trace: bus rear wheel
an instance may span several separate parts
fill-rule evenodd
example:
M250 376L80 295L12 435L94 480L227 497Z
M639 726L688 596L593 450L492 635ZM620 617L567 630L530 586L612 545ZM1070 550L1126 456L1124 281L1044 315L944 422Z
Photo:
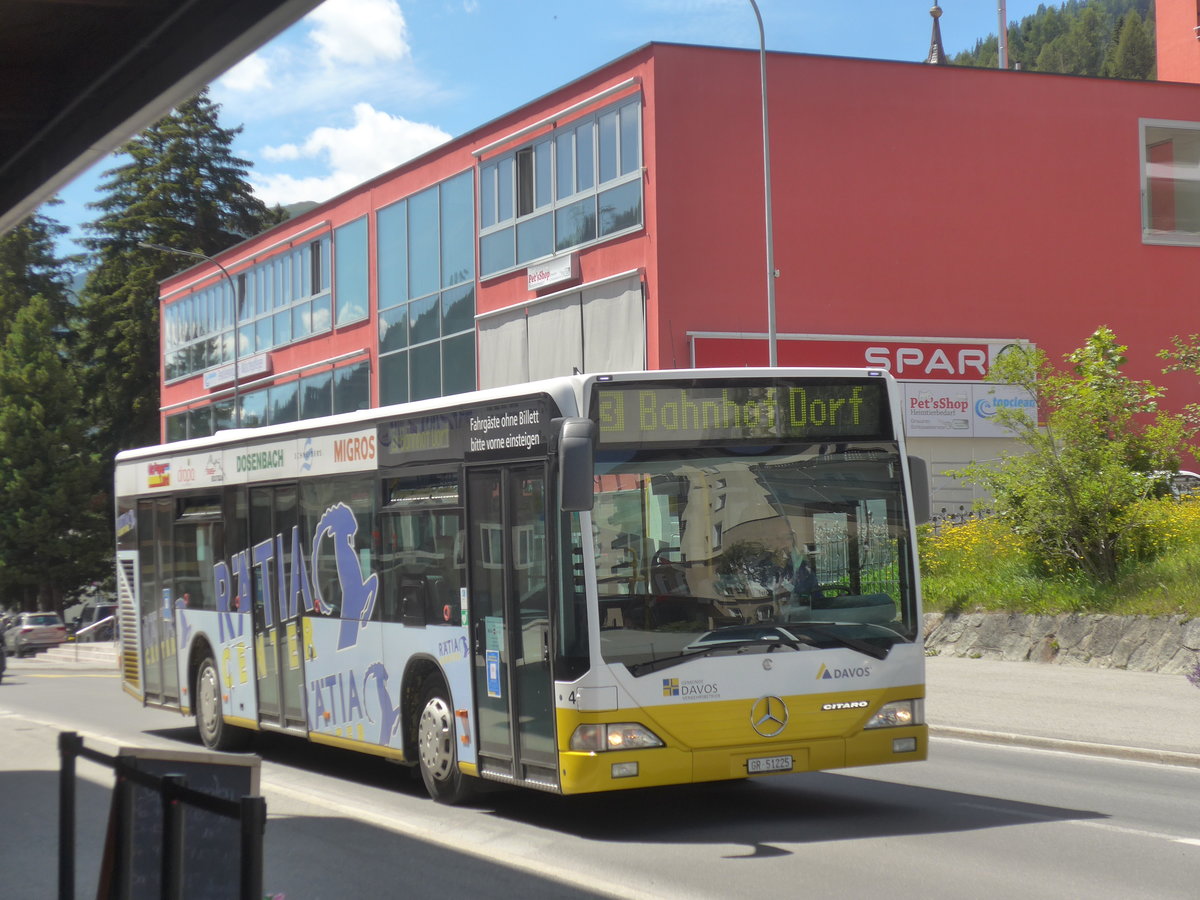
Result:
M220 677L213 657L204 657L197 671L194 695L196 726L204 746L215 751L243 751L249 746L251 735L250 731L230 725L223 720Z
M453 711L447 697L448 693L439 681L431 680L426 683L421 693L420 710L417 726L417 751L420 774L431 798L438 802L452 805L462 803L472 798L476 792L471 778L462 774L458 765Z

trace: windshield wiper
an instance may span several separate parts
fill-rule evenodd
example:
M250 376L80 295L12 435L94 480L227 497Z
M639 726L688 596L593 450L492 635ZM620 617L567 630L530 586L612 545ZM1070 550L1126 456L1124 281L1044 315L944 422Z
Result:
M750 646L767 646L770 653L782 645L798 651L801 645L799 640L781 633L777 636L714 641L709 645L695 648L678 654L640 663L626 664L629 671L636 677L676 665L691 659L707 656L720 651L732 651L741 652Z
M841 624L836 622L823 622L815 623L814 622L788 622L787 627L793 629L804 629L816 636L836 643L879 660L886 659L890 652L891 645L885 648L866 641L830 630L828 626L837 626ZM901 638L899 634L892 632L897 638Z

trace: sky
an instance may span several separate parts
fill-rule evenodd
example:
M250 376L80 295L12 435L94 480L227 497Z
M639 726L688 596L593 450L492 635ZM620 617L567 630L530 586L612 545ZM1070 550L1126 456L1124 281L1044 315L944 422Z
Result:
M253 163L249 177L257 195L269 205L309 201L321 202L527 103L651 41L759 49L758 26L750 0L327 0L303 19L220 77L210 88L225 128L242 127L233 152ZM908 61L923 61L930 45L932 0L758 0L768 50ZM940 0L943 44L949 56L965 50L999 29L999 0ZM94 199L100 173L121 162L112 155L60 192L63 203L47 212L70 229L71 241L82 236L81 224L97 216L86 204ZM1006 0L1006 17L1011 23L1033 13L1042 0ZM79 251L68 241L63 252Z

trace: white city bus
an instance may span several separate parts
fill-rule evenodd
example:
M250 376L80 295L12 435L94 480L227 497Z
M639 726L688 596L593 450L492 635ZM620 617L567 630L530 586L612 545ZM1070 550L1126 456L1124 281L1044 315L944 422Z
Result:
M905 457L896 384L885 372L853 369L736 369L581 375L122 452L116 466L117 551L124 688L144 704L194 715L202 741L214 750L243 748L254 731L282 732L415 765L434 799L461 801L484 779L567 794L925 759L924 666L914 521L928 504L924 468Z

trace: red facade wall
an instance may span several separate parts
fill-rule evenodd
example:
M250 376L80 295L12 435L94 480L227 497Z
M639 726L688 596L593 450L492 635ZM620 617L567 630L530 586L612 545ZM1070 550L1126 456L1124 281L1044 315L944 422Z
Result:
M768 61L779 332L1030 339L1058 360L1101 325L1109 325L1130 348L1129 374L1171 385L1172 406L1200 399L1196 377L1163 376L1156 354L1176 334L1199 331L1188 312L1200 269L1200 248L1144 245L1141 241L1139 118L1200 119L1200 87L794 55L772 55ZM657 165L659 317L672 326L657 347L660 362L678 356L688 330L766 332L760 112L757 53L660 46L656 55L656 136L671 158Z
M1200 40L1196 29L1200 24L1200 4L1195 0L1156 0L1155 11L1157 55L1157 76L1159 81L1200 83Z
M1105 324L1130 346L1128 373L1168 385L1171 407L1200 400L1196 377L1163 375L1157 353L1176 335L1200 331L1190 310L1200 273L1200 248L1142 244L1139 118L1200 121L1200 87L770 53L768 65L778 333L1032 340L1057 360ZM689 332L766 333L766 305L759 57L754 51L651 44L228 252L222 262L252 261L256 252L317 221L333 228L476 165L474 152L634 76L643 95L644 230L578 251L581 284L639 268L645 275L650 368L687 367ZM374 219L370 223L371 318L271 354L274 372L376 344ZM481 314L531 300L523 269L478 284L477 309ZM205 395L198 377L162 389L164 406ZM201 266L164 284L164 295L194 279ZM527 133L508 146L530 143Z

